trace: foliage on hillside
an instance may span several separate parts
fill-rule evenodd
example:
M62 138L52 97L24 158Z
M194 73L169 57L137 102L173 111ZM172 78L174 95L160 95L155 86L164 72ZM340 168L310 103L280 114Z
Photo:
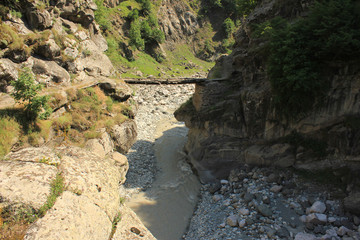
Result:
M327 0L329 1L316 2L312 8L307 18L302 18L293 23L289 23L283 19L279 18L275 18L271 22L264 25L267 29L265 32L270 33L270 53L268 67L268 71L272 86L275 106L279 114L289 119L294 118L306 113L316 105L313 103L321 104L322 99L326 94L330 84L322 71L330 61L349 61L358 59L360 52L360 13L353 0Z

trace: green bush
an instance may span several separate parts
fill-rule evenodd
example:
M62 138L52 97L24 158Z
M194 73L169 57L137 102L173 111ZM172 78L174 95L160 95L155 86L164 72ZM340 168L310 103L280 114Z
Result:
M94 14L95 16L95 20L100 26L101 30L105 31L108 30L112 30L112 24L110 20L109 19L109 9L103 5L104 0L95 0L95 2L97 6L98 9L96 10Z
M127 15L129 16L127 16L129 20L134 21L138 19L139 17L139 13L138 9L134 9Z
M227 37L227 38L231 37L232 34L235 28L235 25L231 18L226 18L223 23L223 26L225 33Z
M12 81L11 84L14 88L14 92L11 94L17 102L21 103L25 105L25 110L26 116L28 120L33 121L38 117L41 119L46 119L51 115L52 109L48 106L48 102L49 96L39 96L39 92L42 88L42 85L35 83L34 75L29 68L24 68L20 73L17 81Z
M145 42L141 34L141 24L140 20L136 20L131 23L130 28L129 34L130 40L130 45L131 45L139 49L140 50L144 50L145 46Z
M310 12L308 17L290 24L280 18L276 18L271 21L270 55L268 65L268 72L272 86L274 102L277 113L288 119L295 119L311 110L317 104L321 104L321 101L326 94L331 83L323 75L321 70L326 68L329 61L348 61L352 59L356 59L360 53L360 13L356 9L353 0L329 0L328 1L316 2Z

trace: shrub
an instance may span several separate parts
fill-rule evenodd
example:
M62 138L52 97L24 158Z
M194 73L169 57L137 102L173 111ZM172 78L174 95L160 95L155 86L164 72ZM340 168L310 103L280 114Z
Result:
M140 50L144 50L145 46L145 42L141 35L141 24L139 20L136 20L131 23L130 28L129 34L130 40L130 45L131 45L139 49Z
M97 6L98 9L96 10L94 14L95 16L95 20L100 26L101 30L105 31L108 30L112 30L112 24L108 17L109 16L109 12L108 8L104 6L103 1L104 0L95 0L95 2Z
M45 119L49 117L52 111L52 109L47 105L48 100L48 96L39 96L38 93L42 89L42 85L35 83L34 76L29 68L24 68L20 73L17 81L12 81L11 84L14 88L14 92L11 94L17 102L19 102L25 105L25 110L26 116L28 120L33 121L38 117L41 119ZM45 110L42 112L40 111Z
M321 104L321 101L326 94L331 83L322 74L320 70L325 68L328 61L348 61L352 59L356 59L360 52L360 26L357 24L360 20L360 14L357 12L353 1L349 0L327 0L329 1L316 2L310 12L308 17L291 24L280 18L275 18L271 23L270 55L268 65L268 71L272 87L275 107L278 114L288 119L295 119L300 116L305 114L317 104Z
M231 37L232 34L235 28L235 25L231 18L226 18L223 23L223 26L225 33L227 37L227 38Z

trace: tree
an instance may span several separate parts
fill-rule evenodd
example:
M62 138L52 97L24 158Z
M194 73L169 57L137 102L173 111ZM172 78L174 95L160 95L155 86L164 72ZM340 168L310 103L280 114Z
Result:
M11 94L17 102L21 103L25 105L25 111L27 119L31 121L35 121L38 116L41 119L45 119L49 117L52 111L52 110L48 105L48 96L39 96L38 94L42 89L42 85L35 83L34 75L29 68L24 68L20 73L17 81L12 81L11 84L14 88L14 92Z
M140 50L143 50L145 47L145 43L143 38L142 40L141 31L141 22L138 20L136 20L131 23L130 28L129 34L130 40L130 44Z
M225 19L223 23L223 27L227 36L227 38L231 37L231 35L233 32L235 28L235 25L231 18L226 18L228 19Z

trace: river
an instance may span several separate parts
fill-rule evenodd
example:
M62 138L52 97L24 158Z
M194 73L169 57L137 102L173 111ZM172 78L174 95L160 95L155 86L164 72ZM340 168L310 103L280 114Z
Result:
M178 90L178 94L167 94L167 91L175 92L172 86L166 87L162 86L153 89L145 88L141 93L139 102L143 102L140 106L137 117L139 134L138 141L128 155L130 165L130 169L128 175L128 183L129 189L134 188L141 190L136 193L132 193L125 204L133 209L145 225L158 240L181 239L187 228L195 207L198 201L198 197L201 186L197 178L193 173L190 166L186 161L185 155L182 150L186 140L188 130L183 123L179 122L172 116L175 109L180 103L185 101L185 99L178 99L180 95L189 97L193 89L188 87L184 90ZM142 184L140 179L150 179L143 176L147 173L153 173L153 179L151 184ZM161 105L158 103L165 99L169 105ZM150 100L154 96L155 101ZM137 166L132 169L131 166Z

